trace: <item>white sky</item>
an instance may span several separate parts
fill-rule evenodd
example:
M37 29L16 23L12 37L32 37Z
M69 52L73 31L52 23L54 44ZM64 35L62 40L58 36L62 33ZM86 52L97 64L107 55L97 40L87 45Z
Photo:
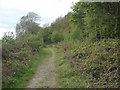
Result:
M80 1L78 0L0 0L0 40L1 38L2 37L4 32L11 31L15 33L15 27L17 23L18 21L19 23L20 18L25 15L27 15L28 12L33 12L38 14L39 16L40 14L41 20L41 26L46 23L50 23L54 21L54 20L60 16L64 16L65 15L70 11L72 11L70 7L72 6L72 2L75 2L73 3Z

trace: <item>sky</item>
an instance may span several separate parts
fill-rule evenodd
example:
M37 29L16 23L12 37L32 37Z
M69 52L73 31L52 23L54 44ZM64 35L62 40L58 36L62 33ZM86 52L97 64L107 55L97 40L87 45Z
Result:
M2 36L3 36L4 32L8 32L8 31L16 33L15 32L15 27L17 23L19 23L21 17L27 15L28 12L33 12L37 14L41 17L40 25L43 26L44 24L48 24L49 22L49 24L54 21L55 21L55 19L61 16L63 16L67 14L68 12L72 11L71 6L72 6L72 2L75 3L79 1L80 0L0 0L0 40Z

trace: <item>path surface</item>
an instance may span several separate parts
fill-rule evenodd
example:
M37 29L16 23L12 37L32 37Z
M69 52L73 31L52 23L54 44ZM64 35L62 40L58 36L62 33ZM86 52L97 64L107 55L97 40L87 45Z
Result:
M49 88L47 87L52 88L56 86L56 68L54 64L55 52L51 49L49 50L52 52L52 56L49 58L42 61L37 69L36 73L35 74L32 79L31 81L30 79L30 81L26 88L45 88L43 87Z

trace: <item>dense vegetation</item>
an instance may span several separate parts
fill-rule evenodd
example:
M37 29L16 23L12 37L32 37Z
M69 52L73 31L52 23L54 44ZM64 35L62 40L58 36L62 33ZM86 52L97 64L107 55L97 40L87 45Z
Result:
M16 25L17 37L15 40L13 33L9 32L5 33L4 37L2 39L2 59L3 75L2 74L3 82L3 87L9 87L17 82L17 80L16 78L14 79L13 77L17 77L19 78L23 76L25 72L31 70L31 57L32 57L38 53L42 53L42 49L44 45L43 38L41 31L41 28L35 23L35 19L33 17L37 16L36 14L32 13L28 13L28 15L23 17L26 19L24 20L22 16L21 21L23 21ZM30 26L35 25L36 25L38 29L37 30L34 30L34 27L28 27L26 26L30 24ZM25 25L24 24L29 22L29 24ZM18 24L21 27L19 28L18 29ZM24 21L27 20L29 21ZM23 29L26 28L25 30Z
M73 12L69 12L68 14L63 17L60 17L48 27L42 28L39 25L39 24L35 22L40 18L37 14L33 13L28 13L28 15L27 16L23 16L20 21L21 22L16 25L16 39L14 39L14 36L10 33L6 33L3 38L2 41L3 48L2 52L3 66L3 86L9 85L8 86L8 87L16 82L13 78L16 75L20 77L24 74L24 71L29 70L30 66L28 63L31 57L36 54L42 52L42 48L50 44L54 44L55 47L63 51L64 52L64 56L60 62L58 61L58 67L62 66L62 64L64 68L66 64L70 67L64 70L62 68L60 72L61 77L59 78L64 78L65 80L66 81L61 81L64 79L61 79L60 83L62 87L101 87L105 88L106 87L108 88L115 87L113 88L120 87L120 81L119 64L120 56L119 58L120 50L119 40L120 38L120 11L119 6L120 8L120 3L116 2L79 2L72 6ZM79 84L80 78L85 78L80 80L85 81L86 84L83 84L83 86ZM71 84L75 82L77 84ZM67 82L67 84L64 83Z
M120 85L119 82L119 60L120 46L118 42L119 42L120 34L120 15L118 12L120 5L119 3L112 2L110 3L94 3L96 2L90 3L79 2L72 6L73 12L68 13L65 17L61 17L56 20L49 28L51 29L52 35L51 33L51 40L58 42L54 45L59 49L61 49L64 53L64 58L70 60L68 61L70 62L61 60L61 61L58 65L63 62L63 66L59 65L64 68L64 63L66 62L70 64L72 69L71 68L71 73L69 70L63 71L65 73L60 73L63 74L64 78L67 81L62 80L62 75L61 77L61 83L63 87L81 87L81 85L77 85L77 84L72 86L72 82L76 83L76 80L79 84L79 78L74 78L76 76L85 77L86 77L85 80L88 86L85 87L109 87L109 88L113 87L117 87ZM54 33L57 33L56 38L52 38L53 37L55 37ZM64 83L68 82L67 83L67 84ZM58 36L60 35L61 37ZM62 72L61 70L59 71ZM73 79L71 80L72 77Z

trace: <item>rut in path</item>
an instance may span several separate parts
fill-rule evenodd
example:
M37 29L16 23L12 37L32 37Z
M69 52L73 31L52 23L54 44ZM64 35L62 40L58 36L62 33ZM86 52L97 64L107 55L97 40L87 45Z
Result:
M56 86L56 68L54 63L55 53L52 49L50 49L52 53L52 56L50 58L46 59L45 59L40 63L39 67L38 67L36 72L32 79L33 80L30 80L29 84L25 87L28 88L38 88L47 87L51 88Z

